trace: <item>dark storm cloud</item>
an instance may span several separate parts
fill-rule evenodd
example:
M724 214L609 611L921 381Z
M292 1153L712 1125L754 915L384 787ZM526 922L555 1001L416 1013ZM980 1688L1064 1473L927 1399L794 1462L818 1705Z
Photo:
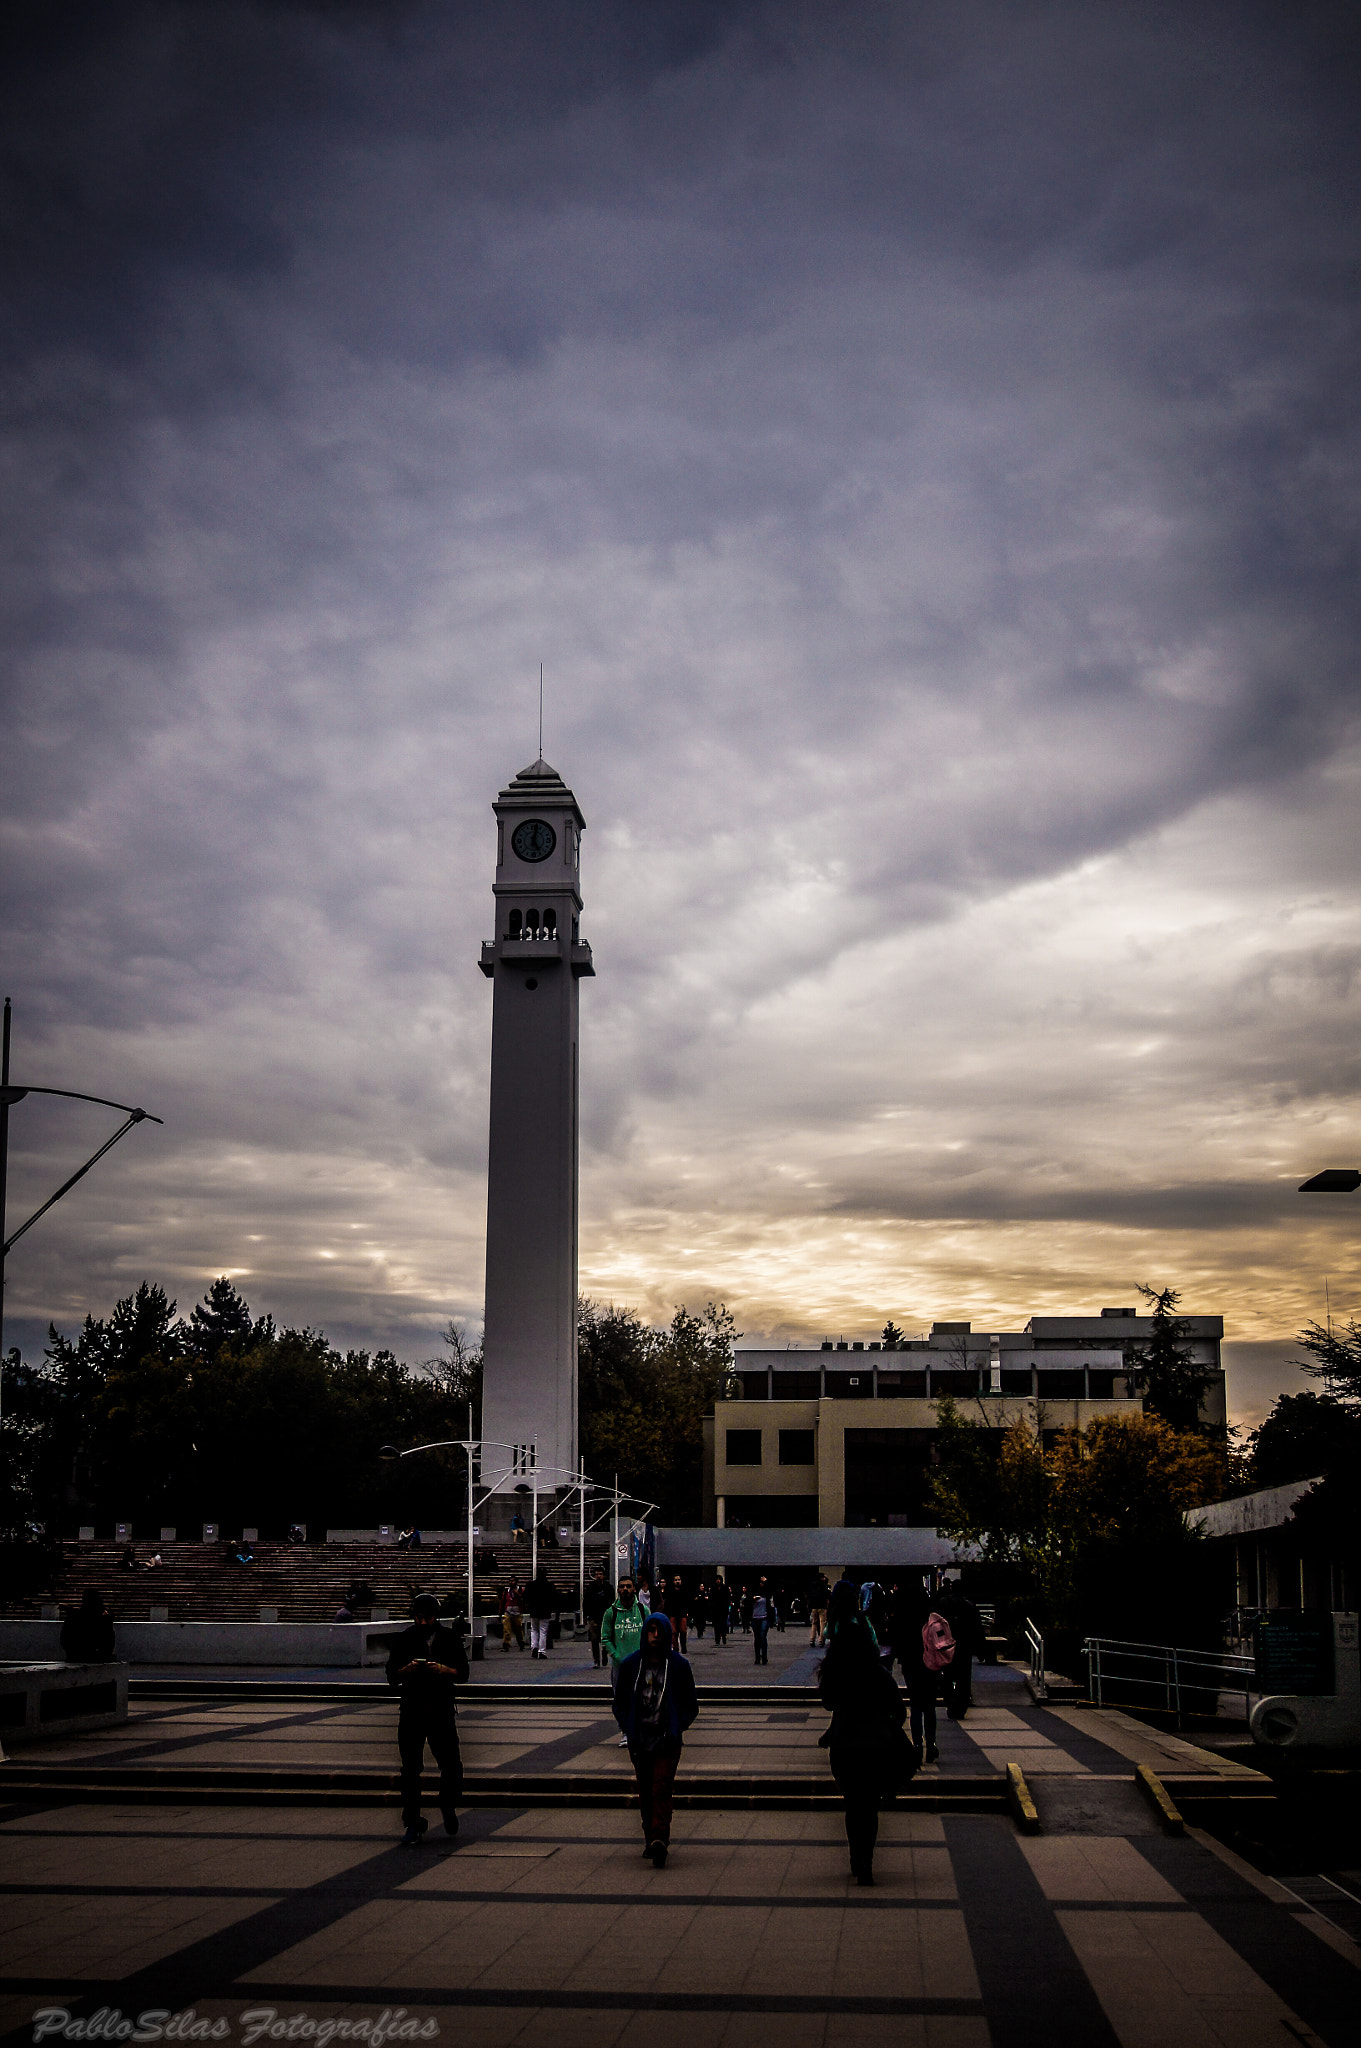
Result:
M1340 1015L1356 950L1354 815L1336 790L1357 731L1358 31L1342 8L628 4L55 7L12 12L0 91L5 681L2 931L27 1051L76 1084L157 1097L171 1111L150 1226L124 1248L131 1267L245 1265L253 1204L281 1249L262 1283L367 1329L476 1306L487 1005L471 964L485 919L487 797L531 753L536 662L549 663L549 751L588 809L588 921L606 971L590 994L585 1080L597 1216L650 1202L680 1236L716 1194L685 1133L736 1145L753 1242L787 1213L771 1149L793 1147L822 1213L1259 1232L1285 1116L1357 1085ZM910 1115L919 1148L1004 1134L1008 1172L959 1207L950 1164L907 1168L880 1156L879 1113ZM29 1247L28 1298L70 1297L68 1245L103 1287L113 1199ZM1190 893L1221 850L1190 822L1227 804L1226 868L1280 846L1257 892L1222 883L1223 932ZM346 1205L371 1208L388 1278L315 1278ZM942 985L977 977L983 942L996 1042L966 1073ZM1011 898L1070 884L1065 901L1113 970L1092 977ZM1253 1155L1170 1161L1148 1135L1183 1117L1206 1146L1251 1129ZM1206 926L1164 980L1161 959L1156 901ZM896 943L901 977L866 997L857 976ZM1093 909L1083 876L1105 862L1113 894ZM1277 926L1247 936L1278 877Z

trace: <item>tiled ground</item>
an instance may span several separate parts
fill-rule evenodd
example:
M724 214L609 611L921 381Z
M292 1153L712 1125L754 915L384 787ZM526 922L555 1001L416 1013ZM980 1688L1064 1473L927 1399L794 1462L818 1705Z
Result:
M0 1821L0 1908L5 1920L0 2025L27 2040L35 2008L185 2011L229 2019L231 2040L245 2044L248 2011L371 2020L400 2005L458 2048L632 2044L674 2048L779 2042L781 2048L1082 2044L1082 2048L1296 2048L1312 2040L1355 2048L1361 1953L1269 1882L1247 1876L1200 1840L1017 1837L1006 1821L984 1817L885 1815L872 1892L852 1887L835 1815L681 1813L665 1872L643 1861L629 1813L484 1810L465 1816L460 1840L399 1851L386 1813L100 1806L7 1811Z
M397 1703L385 1688L365 1688L351 1701L134 1701L128 1726L91 1736L46 1741L26 1755L37 1763L83 1761L294 1770L393 1769ZM924 1773L963 1776L1000 1771L1017 1759L1030 1779L1130 1776L1132 1763L1146 1761L1162 1772L1238 1775L1244 1768L1108 1710L1037 1709L1011 1667L978 1671L974 1706L962 1724L938 1714L939 1763ZM479 1700L475 1685L462 1696L459 1717L464 1760L472 1771L569 1774L584 1771L629 1776L629 1764L609 1712L608 1690L602 1679L596 1702L580 1703L556 1697L551 1687L526 1685L513 1701ZM686 1741L686 1772L761 1775L825 1773L826 1759L817 1742L828 1723L820 1708L792 1693L788 1704L708 1702Z
M1014 1672L979 1673L976 1706L962 1725L940 1718L941 1773L967 1777L1019 1760L1034 1786L1046 1832L1025 1841L1001 1817L892 1813L884 1817L873 1891L850 1885L840 1818L827 1812L678 1811L669 1868L652 1870L628 1810L478 1808L466 1814L456 1845L435 1830L418 1852L396 1848L397 1816L387 1809L178 1807L165 1805L0 1806L0 2034L30 2040L35 2008L184 2012L229 2023L223 2039L250 2048L249 2011L276 2015L264 2039L323 2040L314 2025L340 2017L372 2025L387 2008L432 2024L444 2048L766 2048L1079 2048L1297 2048L1300 2043L1356 2048L1361 2000L1361 1952L1335 1923L1201 1838L1167 1840L1131 1786L1135 1760L1181 1774L1241 1768L1110 1712L1035 1709ZM32 1761L392 1769L396 1703L373 1692L350 1701L139 1702L127 1728L26 1752ZM563 1702L542 1680L508 1705L471 1689L460 1708L465 1759L477 1771L628 1773L605 1704ZM786 1704L706 1704L687 1744L684 1773L824 1774L823 1714L793 1693ZM802 1678L799 1643L771 1665Z

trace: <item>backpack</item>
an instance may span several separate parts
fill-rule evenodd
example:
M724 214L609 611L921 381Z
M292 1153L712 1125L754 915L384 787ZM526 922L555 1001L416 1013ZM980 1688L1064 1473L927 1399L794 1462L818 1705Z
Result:
M948 1622L941 1614L932 1610L922 1628L923 1662L927 1670L937 1673L949 1666L955 1653L956 1643Z

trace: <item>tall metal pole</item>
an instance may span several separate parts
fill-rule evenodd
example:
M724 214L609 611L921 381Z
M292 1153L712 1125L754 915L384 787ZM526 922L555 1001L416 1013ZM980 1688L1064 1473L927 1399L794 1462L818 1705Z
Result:
M537 1579L538 1521L537 1463L535 1465L532 1477L532 1529L531 1552L531 1580Z
M474 1626L475 1598L473 1548L474 1489L473 1474L472 1405L469 1399L468 1408L468 1439L466 1447L467 1465L467 1531L468 1553L468 1635L470 1656Z
M578 1625L584 1621L585 1529L586 1505L586 1494L584 1464L584 1455L579 1460L579 1573Z
M620 1575L619 1564L619 1513L620 1497L618 1485L618 1475L617 1470L614 1476L614 1491L612 1521L612 1540L614 1587L615 1596L618 1596Z
M0 1099L0 1418L3 1414L3 1376L5 1359L3 1329L4 1324L5 1263L3 1247L6 1235L4 1226L7 1180L9 1103L7 1092ZM8 1090L10 1077L11 999L7 996L4 1001L3 1020L3 1044L0 1050L0 1089Z

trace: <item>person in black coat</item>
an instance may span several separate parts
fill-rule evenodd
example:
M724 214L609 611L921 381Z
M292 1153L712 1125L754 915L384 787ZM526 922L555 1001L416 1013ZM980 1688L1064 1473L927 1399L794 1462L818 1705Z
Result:
M717 1579L710 1595L710 1612L713 1624L715 1647L726 1647L731 1617L731 1592L725 1581Z
M438 1599L432 1594L420 1594L413 1603L413 1625L392 1641L387 1664L387 1684L401 1692L398 1733L401 1768L402 1819L406 1830L401 1846L412 1847L421 1841L429 1827L421 1813L421 1774L427 1740L440 1772L437 1800L447 1835L456 1836L460 1828L455 1804L462 1791L463 1773L456 1719L455 1684L468 1680L469 1668L462 1636L440 1625Z
M857 1588L843 1580L833 1591L830 1604L827 1652L818 1669L817 1678L822 1705L832 1713L831 1726L820 1742L828 1748L832 1773L842 1794L852 1873L860 1885L872 1885L880 1801L897 1790L905 1764L902 1730L906 1712L899 1689L881 1658L872 1626L858 1610Z
M115 1660L115 1634L113 1622L98 1591L93 1588L86 1588L79 1607L70 1612L60 1631L60 1644L67 1661L75 1663L107 1663Z
M524 1601L524 1610L530 1620L532 1658L546 1658L548 1654L551 1622L558 1616L561 1608L560 1597L549 1579L545 1568L542 1565L526 1590Z
M697 1692L689 1660L673 1650L671 1624L665 1613L655 1612L644 1622L641 1647L620 1662L612 1710L627 1742L638 1786L645 1853L659 1870L667 1861L674 1783L684 1733L698 1714Z
M602 1567L596 1567L583 1592L583 1614L588 1630L593 1666L599 1669L604 1661L601 1643L601 1624L611 1596Z

